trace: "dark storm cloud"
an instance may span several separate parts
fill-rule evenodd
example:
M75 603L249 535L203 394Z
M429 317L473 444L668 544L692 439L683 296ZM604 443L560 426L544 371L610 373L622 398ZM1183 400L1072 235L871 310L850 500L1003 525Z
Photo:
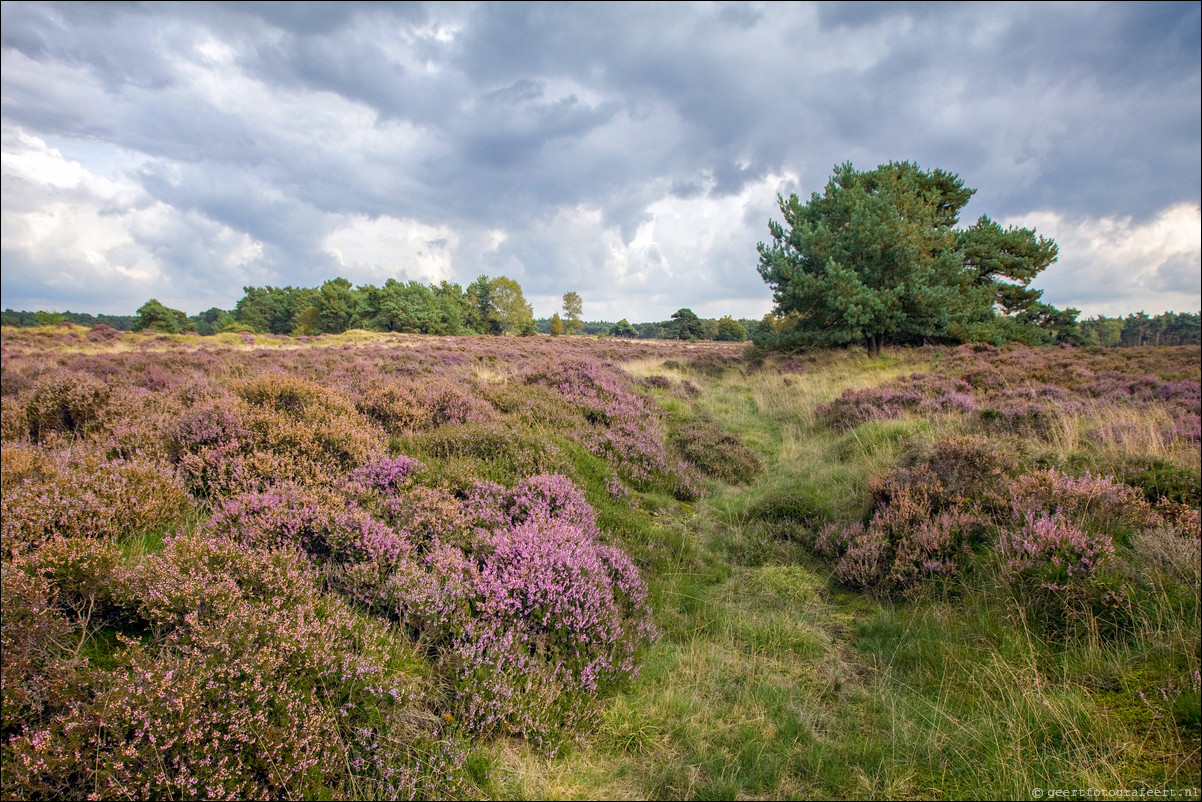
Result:
M572 287L684 294L683 303L769 294L754 270L756 241L763 238L775 191L818 192L835 164L850 160L863 169L893 158L953 170L979 191L965 217L1020 215L1043 208L1068 219L1116 217L1149 220L1171 205L1199 203L1200 17L1198 4L722 4L497 4L251 3L160 5L7 3L3 6L4 125L64 143L63 159L81 159L69 142L100 142L144 155L146 163L117 177L156 202L252 238L263 246L248 280L265 274L278 283L318 282L334 270L324 239L356 215L448 227L460 236L454 277L463 282L486 270L520 275L530 295L557 295ZM741 197L720 243L698 257L683 228L649 248L635 244L656 203L693 204ZM144 232L138 235L167 271L193 272L186 245L203 230L163 225L182 239L177 248ZM615 259L638 260L620 289L599 273ZM1180 284L1179 268L1164 268L1166 286ZM500 246L484 248L493 230L505 232ZM6 302L20 286L5 278Z

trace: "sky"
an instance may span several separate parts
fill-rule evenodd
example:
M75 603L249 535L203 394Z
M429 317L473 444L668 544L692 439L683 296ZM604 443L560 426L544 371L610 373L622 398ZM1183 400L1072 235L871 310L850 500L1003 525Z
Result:
M316 286L335 276L378 286L388 280L469 283L481 274L515 278L540 318L559 310L563 292L579 292L587 320L661 321L683 306L704 317L760 317L772 309L771 292L755 268L780 194L820 192L838 163L869 169L893 159L957 173L976 194L960 218L967 225L983 214L1056 240L1061 258L1035 281L1046 301L1091 315L1202 309L1202 104L1200 3L856 4L717 3L421 4L239 2L168 4L3 2L0 34L3 175L0 304L17 309L129 314L151 297L192 314L214 306L231 309L247 285Z

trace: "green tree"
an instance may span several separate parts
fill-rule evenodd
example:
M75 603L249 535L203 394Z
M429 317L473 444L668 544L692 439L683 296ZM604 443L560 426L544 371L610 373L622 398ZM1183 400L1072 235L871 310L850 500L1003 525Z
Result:
M137 317L134 324L133 331L149 331L176 334L191 330L187 315L182 311L168 308L155 299L150 299L137 310Z
M558 313L554 313L550 321L549 332L552 336L559 336L564 334L565 328L563 322Z
M664 326L666 338L671 339L689 340L702 339L705 335L705 328L703 322L691 309L681 308L671 315L672 322Z
M317 307L320 328L323 333L337 334L346 331L351 325L358 307L358 300L352 286L351 282L344 278L339 277L324 282L319 291L316 301L313 305Z
M728 315L723 317L718 321L715 339L719 341L737 342L741 342L746 339L747 333L743 325Z
M494 303L492 280L486 275L480 275L473 283L469 285L466 291L469 302L467 324L470 329L476 333L496 335L502 333L502 327L498 312Z
M576 334L580 332L583 327L581 320L582 310L582 300L578 293L571 291L563 295L564 323L566 333L571 334Z
M520 284L516 281L501 275L490 280L492 302L502 332L523 335L536 334L536 329L532 308L524 298Z
M967 230L956 230L959 214L974 193L957 175L940 170L925 171L910 162L892 162L865 173L847 163L836 168L822 195L814 193L804 205L795 194L778 200L786 225L770 221L771 245L759 244L761 277L773 288L777 316L793 322L760 344L779 347L864 345L874 354L886 343L950 342L997 337L1001 332L1032 325L1016 316L1038 301L1039 292L1029 289L1030 280L1056 259L1056 244L1022 228L1003 229L985 216ZM999 310L1015 322L1001 328L992 324Z
M614 325L611 332L611 336L623 338L632 338L636 337L638 332L635 329L624 317Z
M212 307L197 315L188 318L190 324L199 335L206 336L213 335L221 331L233 321L228 311L216 307Z

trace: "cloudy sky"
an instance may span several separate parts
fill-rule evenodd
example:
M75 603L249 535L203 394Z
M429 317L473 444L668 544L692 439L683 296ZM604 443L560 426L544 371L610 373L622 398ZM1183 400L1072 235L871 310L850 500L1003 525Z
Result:
M321 4L239 3L140 4L4 2L2 16L3 306L129 314L150 296L191 313L235 304L245 284L313 286L339 274L358 284L400 280L469 282L481 273L518 279L539 317L552 314L566 290L581 293L586 319L657 320L686 305L703 316L760 316L771 309L770 292L754 268L780 193L820 191L835 164L850 161L863 170L893 159L956 172L978 193L962 215L1030 226L1059 243L1061 259L1037 281L1049 301L1097 314L1199 310L1202 241L1199 3L876 4Z

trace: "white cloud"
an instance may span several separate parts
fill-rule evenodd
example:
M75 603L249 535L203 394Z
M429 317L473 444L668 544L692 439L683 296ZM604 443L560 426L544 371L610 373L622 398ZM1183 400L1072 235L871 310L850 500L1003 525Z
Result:
M1197 204L1181 203L1168 207L1147 222L1136 222L1127 217L1081 218L1070 219L1054 211L1039 211L1009 219L1005 223L1035 227L1040 235L1054 239L1059 247L1060 259L1034 282L1034 286L1045 290L1044 299L1054 304L1079 308L1085 315L1124 315L1141 309L1149 313L1198 311L1202 304L1202 211Z
M373 219L360 215L346 215L338 222L336 229L323 240L323 249L333 257L339 266L341 275L355 283L366 282L379 284L390 278L436 283L453 278L452 262L460 237L448 226L432 226L413 220L383 216Z
M5 257L4 284L20 286L53 308L73 308L77 311L129 312L151 296L194 313L200 304L228 303L226 281L240 287L248 269L262 256L262 245L243 233L214 222L196 212L179 210L149 198L134 181L121 174L102 176L38 138L11 126L3 131L4 211L0 241Z

